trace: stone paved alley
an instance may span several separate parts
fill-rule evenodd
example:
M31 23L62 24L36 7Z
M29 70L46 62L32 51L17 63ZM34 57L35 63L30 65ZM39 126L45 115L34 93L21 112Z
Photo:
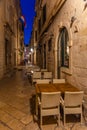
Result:
M40 130L40 129L35 116L35 90L34 86L31 86L28 79L25 74L24 70L20 71L17 70L15 74L13 76L4 78L4 79L0 81L0 130ZM61 121L61 127L56 127L56 124L50 125L45 125L43 126L43 130L77 130L87 130L87 127L83 125L82 126L78 124L76 124L73 128L72 125L68 125L64 128Z

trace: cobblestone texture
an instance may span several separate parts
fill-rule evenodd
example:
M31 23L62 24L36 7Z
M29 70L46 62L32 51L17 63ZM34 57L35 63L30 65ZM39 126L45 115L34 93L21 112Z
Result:
M40 130L40 129L37 117L35 115L35 90L34 86L31 86L28 79L24 73L24 71L17 71L14 75L14 76L6 78L0 81L0 130ZM86 130L87 128L85 125L75 124L76 125L69 124L68 123L66 127L63 126L62 120L61 122L61 126L59 127L55 124L47 124L43 125L42 130L76 130ZM51 120L47 119L45 119L45 123L48 123L46 122Z

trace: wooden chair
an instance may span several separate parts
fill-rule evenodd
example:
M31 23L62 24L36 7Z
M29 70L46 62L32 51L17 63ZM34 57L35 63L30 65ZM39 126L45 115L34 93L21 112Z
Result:
M46 79L50 79L52 82L52 72L43 72L43 78Z
M53 79L53 83L65 83L65 79Z
M40 71L40 68L34 68L33 71L37 71L36 72Z
M85 122L85 125L87 125L87 88L84 88L84 92L83 103L83 114Z
M51 80L49 79L36 79L36 83L39 84L44 84L42 83L47 84L51 82Z
M41 69L41 72L46 72L48 70L46 69Z
M45 116L56 115L58 119L58 123L60 126L60 92L52 92L48 93L46 92L42 92L41 95L41 101L39 97L38 96L38 100L40 108L40 125L42 128L42 124L43 122L42 117Z
M87 96L85 96L85 98L83 100L83 115L85 122L86 127L87 125Z
M33 86L34 81L35 83L37 79L41 79L41 72L37 71L38 72L33 72L32 76L31 77L31 81Z
M83 91L73 92L67 92L69 91L65 92L64 99L64 101L61 97L61 105L63 109L64 113L64 126L66 122L66 115L69 114L80 114L81 116L81 124L82 122L82 107L83 95Z

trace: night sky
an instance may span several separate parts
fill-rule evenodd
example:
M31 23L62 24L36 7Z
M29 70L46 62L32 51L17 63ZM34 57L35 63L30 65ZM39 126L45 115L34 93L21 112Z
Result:
M30 40L32 30L33 20L34 22L35 11L34 6L35 8L35 0L20 0L21 4L22 14L25 18L26 22L26 27L24 29L24 44L27 45L28 45Z

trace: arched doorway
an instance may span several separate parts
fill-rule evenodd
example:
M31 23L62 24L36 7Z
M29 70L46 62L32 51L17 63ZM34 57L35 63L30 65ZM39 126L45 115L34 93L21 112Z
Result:
M60 30L58 39L57 48L58 48L57 57L58 66L57 75L58 78L61 78L61 67L65 67L69 68L69 37L68 32L66 27L62 27Z

